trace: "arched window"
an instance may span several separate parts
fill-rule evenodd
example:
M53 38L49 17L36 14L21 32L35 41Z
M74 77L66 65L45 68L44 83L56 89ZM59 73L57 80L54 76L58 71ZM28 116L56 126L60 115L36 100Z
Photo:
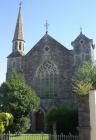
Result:
M15 50L17 50L17 45L18 45L16 41L15 43Z
M59 80L59 73L57 68L56 65L49 61L44 62L41 66L40 66L36 72L36 78L38 82L38 87L39 95L42 97L48 97L46 98L50 97L48 98L52 97L57 96L58 92Z
M21 50L21 45L22 45L20 41L19 43L19 50Z

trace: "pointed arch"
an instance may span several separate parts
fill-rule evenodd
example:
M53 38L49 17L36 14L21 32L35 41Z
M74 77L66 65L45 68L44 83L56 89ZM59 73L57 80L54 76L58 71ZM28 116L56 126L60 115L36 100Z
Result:
M15 45L15 50L17 50L18 44L16 40Z
M53 74L51 73L58 74L59 72L57 66L53 63L51 62L53 61L46 61L42 63L38 68L36 72L36 76L41 76L39 75L44 74L46 77L46 74Z
M44 113L40 108L35 114L35 123L36 131L40 132L44 131Z
M22 48L22 44L23 43L19 42L19 49L21 52Z
M48 98L56 96L57 93L58 95L58 91L59 87L58 89L59 81L59 71L56 65L51 61L46 61L42 63L38 68L35 75L35 79L37 79L38 83L38 89L40 97L46 97Z

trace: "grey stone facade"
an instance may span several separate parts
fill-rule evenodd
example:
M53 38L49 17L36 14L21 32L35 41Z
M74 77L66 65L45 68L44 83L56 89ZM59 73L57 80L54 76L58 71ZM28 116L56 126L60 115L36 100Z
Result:
M86 140L84 139L91 140L91 133L90 120L90 116L89 101L89 95L82 97L79 96L78 100L79 98L78 105L78 115L79 119L78 117L79 123L79 136L80 140Z
M21 7L19 9L19 13L17 21L16 28L13 40L13 44L12 53L8 56L7 63L7 77L5 78L9 79L12 69L16 69L16 71L23 74L28 85L30 85L36 92L40 98L41 99L40 106L40 113L44 113L41 117L42 122L43 124L44 119L44 115L52 108L55 108L59 106L64 106L78 107L78 104L76 98L72 92L72 77L74 73L74 72L80 65L83 61L87 61L89 60L93 61L93 55L94 47L92 39L87 38L84 34L80 33L78 37L71 43L73 47L73 51L68 49L50 36L47 32L45 34L33 48L25 55L24 54L24 40L22 28ZM39 121L36 125L36 118L35 113L32 113L31 115L34 121L32 123L32 131L39 130L41 129L38 126ZM46 125L45 124L44 129L46 129ZM42 124L40 124L42 128Z

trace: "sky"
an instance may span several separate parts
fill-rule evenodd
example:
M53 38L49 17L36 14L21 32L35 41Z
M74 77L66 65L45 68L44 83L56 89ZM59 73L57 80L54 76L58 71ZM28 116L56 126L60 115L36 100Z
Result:
M46 30L44 26L47 19L48 21L49 26L48 30L48 34L54 38L69 49L72 49L71 42L79 35L80 31L80 27L82 27L82 32L88 37L93 39L95 45L96 43L96 0L22 0L22 9L23 23L24 37L26 42L25 45L25 55L40 39L45 33ZM11 53L12 49L12 41L15 29L17 19L18 11L20 0L0 0L0 84L4 82L6 80L7 62L7 56Z

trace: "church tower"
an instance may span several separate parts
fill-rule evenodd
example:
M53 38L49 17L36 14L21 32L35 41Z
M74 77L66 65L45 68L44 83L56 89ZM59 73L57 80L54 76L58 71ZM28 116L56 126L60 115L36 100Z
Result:
M9 79L10 73L12 70L13 69L14 69L18 72L22 72L23 71L22 62L22 58L24 55L24 42L25 44L23 30L22 18L22 14L21 5L20 3L19 10L17 20L15 31L12 43L12 52L7 58L7 77L5 78Z
M93 44L93 40L88 38L89 37L86 37L82 32L82 28L79 35L73 42L71 42L72 47L73 45L73 51L74 61L74 65L77 69L79 65L80 66L84 61L89 61L94 62L94 50L95 46Z

